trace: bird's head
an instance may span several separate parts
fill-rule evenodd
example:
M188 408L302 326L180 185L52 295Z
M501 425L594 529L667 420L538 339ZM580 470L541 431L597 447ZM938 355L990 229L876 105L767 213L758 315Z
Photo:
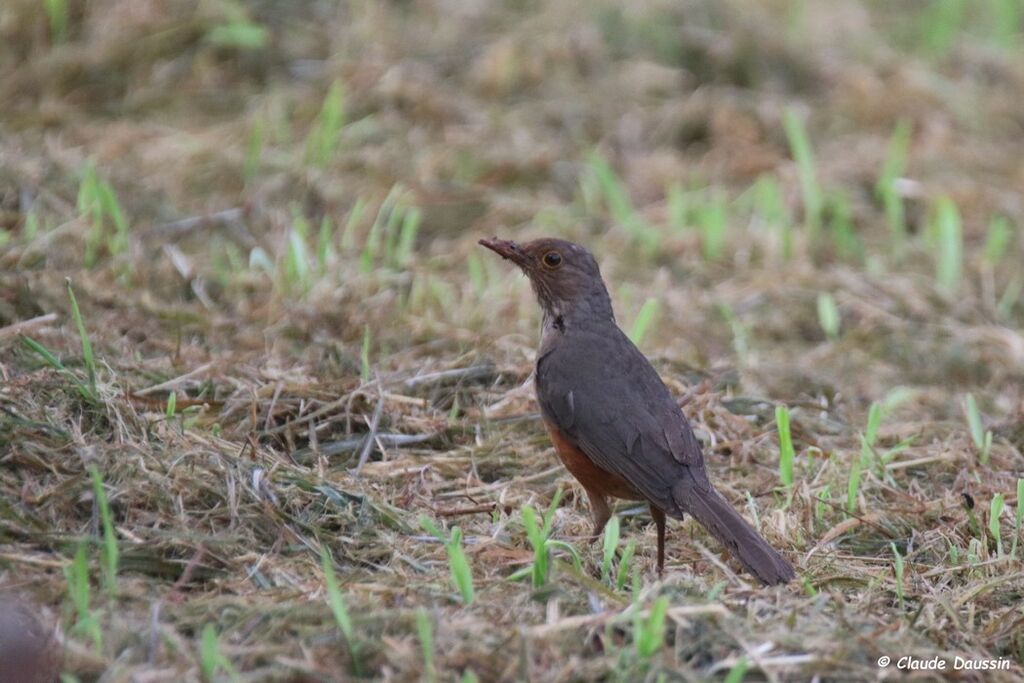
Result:
M521 244L511 241L494 238L480 239L479 243L518 265L529 279L546 317L554 320L593 321L614 320L610 299L602 279L597 262L585 248L567 241L551 238L542 238Z

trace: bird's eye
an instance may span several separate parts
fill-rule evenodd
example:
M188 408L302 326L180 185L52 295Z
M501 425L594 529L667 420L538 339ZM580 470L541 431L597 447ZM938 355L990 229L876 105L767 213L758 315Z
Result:
M550 268L556 268L560 266L562 262L562 256L556 251L550 251L543 256L543 261L544 265Z

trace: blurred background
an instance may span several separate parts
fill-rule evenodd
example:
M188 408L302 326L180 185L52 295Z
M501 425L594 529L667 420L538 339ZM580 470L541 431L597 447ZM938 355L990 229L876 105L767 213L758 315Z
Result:
M876 655L908 648L1022 658L1024 642L1010 612L1023 583L1002 547L1021 527L1018 477L1024 469L1024 270L1024 4L1020 0L572 2L551 1L4 0L0 10L0 454L9 509L0 508L1 578L35 595L74 652L66 668L89 680L109 669L213 678L229 670L196 643L219 642L237 668L315 677L352 667L357 656L310 636L332 626L327 609L270 615L271 604L323 606L318 548L323 531L354 613L362 613L364 674L409 681L426 671L475 671L483 680L631 676L652 666L704 675L735 670L764 632L805 658L761 667L780 676L874 676ZM585 534L586 502L549 457L529 385L539 314L526 280L475 243L492 235L519 240L548 235L581 242L597 255L620 320L680 397L729 496L763 518L768 537L803 561L805 599L834 590L805 624L786 617L812 609L798 590L753 622L714 582L717 569L678 535L670 554L699 572L661 593L739 611L687 621L691 650L623 660L611 640L598 648L567 626L513 644L506 658L486 659L521 624L557 626L561 615L595 613L592 587L562 587L562 611L506 578L528 555L515 509L549 504L558 485L566 488L555 535ZM76 540L101 535L90 465L107 484L128 578L118 611L97 619L107 637L96 649L86 603L70 599L67 566L100 568L99 550L72 566ZM444 548L419 539L418 515L469 502L491 513L462 519L477 576L491 591L461 613L446 596ZM159 620L165 642L145 658L123 654L150 619L151 595L191 595ZM424 664L412 625L412 608L431 609L440 659ZM778 405L791 411L797 475L779 473ZM963 592L944 614L905 619L937 590ZM630 512L622 523L643 549L654 541L644 516ZM554 663L583 655L597 657L583 674ZM968 555L989 569L957 573Z

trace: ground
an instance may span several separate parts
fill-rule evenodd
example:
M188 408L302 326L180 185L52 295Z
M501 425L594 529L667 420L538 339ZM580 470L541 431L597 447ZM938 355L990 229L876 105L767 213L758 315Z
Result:
M962 661L1006 669L954 672L965 679L1018 680L1024 675L1024 572L1021 543L1024 407L1024 239L1024 56L1020 2L660 2L385 2L177 0L7 0L0 9L0 589L0 631L27 620L53 635L40 661L77 681L586 680L873 680L904 675L941 679ZM696 429L716 485L798 569L793 585L762 589L692 520L670 523L666 573L656 574L654 528L643 505L620 504L620 533L590 545L587 498L557 462L538 418L531 380L540 314L525 278L475 243L493 235L520 240L548 234L584 243L598 257L622 326L654 363Z

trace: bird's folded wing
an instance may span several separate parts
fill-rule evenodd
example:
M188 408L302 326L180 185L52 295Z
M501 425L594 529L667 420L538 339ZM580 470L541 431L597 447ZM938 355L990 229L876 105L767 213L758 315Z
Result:
M635 347L618 345L614 355L603 354L603 339L594 339L588 344L585 356L562 347L540 360L537 379L538 397L545 416L599 467L626 479L644 495L663 509L673 509L671 485L682 478L693 478L700 487L708 486L699 444L677 405L653 368ZM567 351L572 355L567 359L559 356Z

